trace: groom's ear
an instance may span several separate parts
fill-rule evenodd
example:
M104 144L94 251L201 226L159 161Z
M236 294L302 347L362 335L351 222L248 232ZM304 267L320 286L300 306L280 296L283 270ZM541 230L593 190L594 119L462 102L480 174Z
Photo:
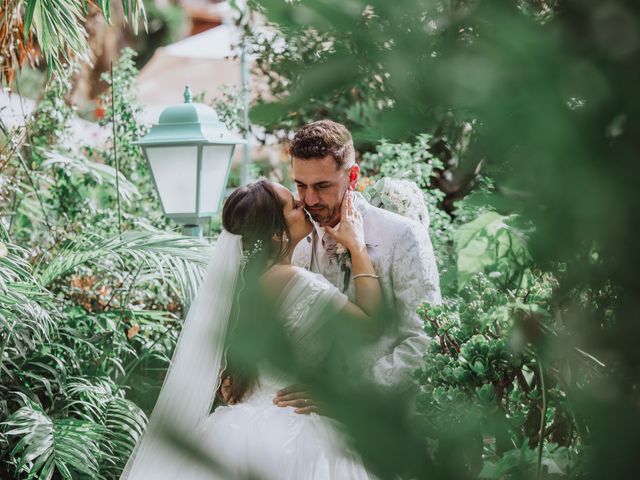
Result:
M348 189L351 190L355 190L359 177L360 170L359 169L359 165L355 164L348 170L349 178Z

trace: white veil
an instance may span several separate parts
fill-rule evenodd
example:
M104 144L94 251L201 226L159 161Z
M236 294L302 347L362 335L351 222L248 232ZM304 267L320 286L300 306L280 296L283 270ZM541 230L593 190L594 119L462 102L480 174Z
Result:
M193 435L209 414L220 382L220 374L225 366L224 343L243 260L241 236L223 231L217 241L203 281L186 317L172 360L157 401L144 434L129 459L120 480L176 480L185 459L160 433L164 427L186 439L194 439Z

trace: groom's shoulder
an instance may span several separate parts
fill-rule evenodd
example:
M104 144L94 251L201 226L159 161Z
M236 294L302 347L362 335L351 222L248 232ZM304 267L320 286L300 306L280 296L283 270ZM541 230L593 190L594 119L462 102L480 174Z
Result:
M374 227L379 230L391 235L403 236L414 231L414 229L423 227L418 222L393 212L372 205L367 203L367 214L365 218L365 226Z

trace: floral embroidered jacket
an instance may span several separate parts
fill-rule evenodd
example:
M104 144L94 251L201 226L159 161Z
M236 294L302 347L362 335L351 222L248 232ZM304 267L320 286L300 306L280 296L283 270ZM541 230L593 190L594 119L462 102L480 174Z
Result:
M385 298L396 312L397 321L389 323L380 339L363 353L363 365L371 368L367 375L380 386L394 387L410 387L412 370L420 366L429 340L423 328L423 321L416 311L423 302L441 303L439 279L434 252L427 228L422 224L394 213L370 205L360 194L356 194L355 206L359 209L363 217L365 240L371 260L380 279ZM327 255L322 249L313 250L314 241L310 238L300 242L293 253L293 264L313 271L312 265L323 265L331 271L318 271L341 290L345 287L345 278L332 270L334 262L312 262L312 255ZM351 300L355 299L354 281L347 279L346 293Z

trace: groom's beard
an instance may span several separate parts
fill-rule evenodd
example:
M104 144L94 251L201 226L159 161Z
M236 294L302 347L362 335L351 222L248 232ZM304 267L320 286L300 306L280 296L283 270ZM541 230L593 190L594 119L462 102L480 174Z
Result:
M340 205L333 209L323 205L316 205L313 207L306 207L307 212L309 213L315 222L322 226L329 226L333 227L339 222L341 210Z
M305 205L307 211L318 225L322 227L326 226L334 227L339 223L341 215L341 208L345 197L349 190L345 190L339 203L334 208L330 208L326 205L322 204L317 204L312 207Z

